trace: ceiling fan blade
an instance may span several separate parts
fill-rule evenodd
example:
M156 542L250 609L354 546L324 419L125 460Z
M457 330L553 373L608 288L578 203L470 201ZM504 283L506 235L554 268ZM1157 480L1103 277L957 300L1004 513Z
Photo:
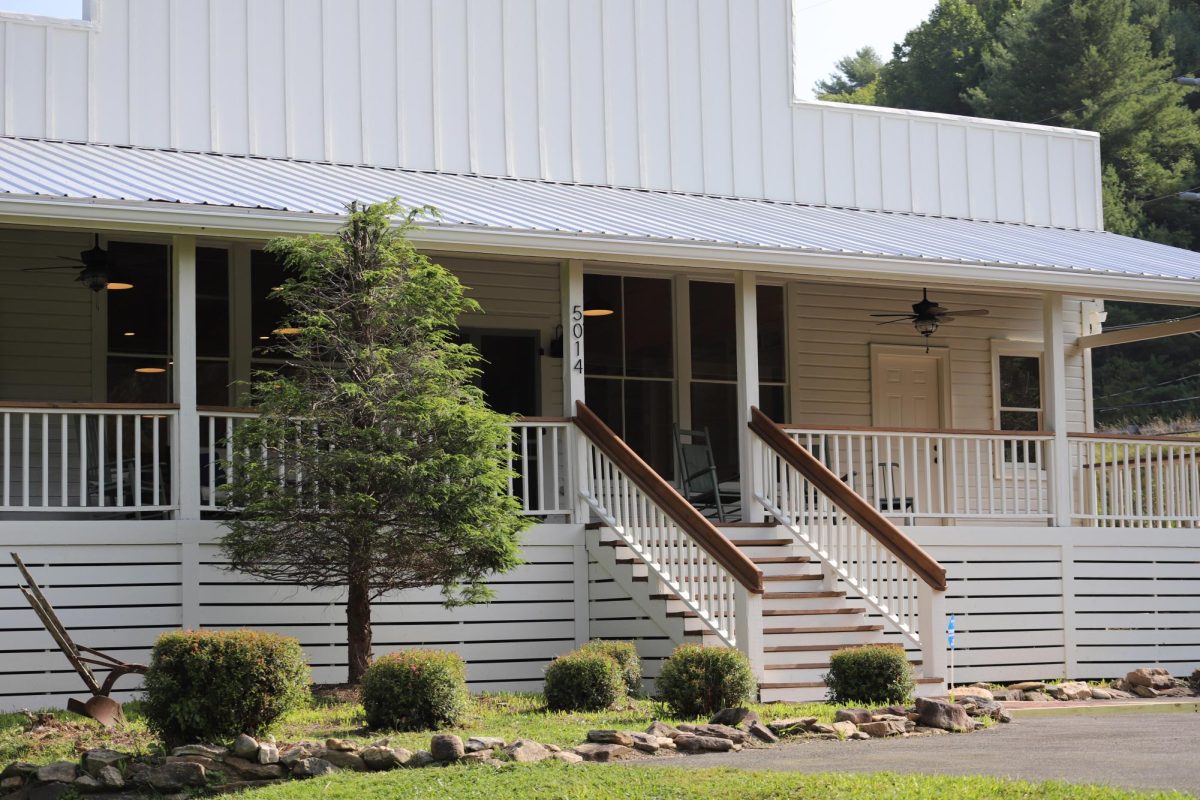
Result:
M885 325L892 324L898 322L902 322L909 321L909 318L905 318L895 319L887 321L877 323L877 325Z
M910 314L890 313L874 313L869 316L876 317L892 317L907 318L911 318L915 315Z
M31 271L54 270L78 270L82 268L82 265L78 266L57 265L53 266L48 266L23 268L19 271Z
M990 312L986 309L966 309L964 310L954 310L952 313L957 316L987 316Z
M952 315L943 315L938 317L938 321L940 324L947 323L955 321L956 317Z

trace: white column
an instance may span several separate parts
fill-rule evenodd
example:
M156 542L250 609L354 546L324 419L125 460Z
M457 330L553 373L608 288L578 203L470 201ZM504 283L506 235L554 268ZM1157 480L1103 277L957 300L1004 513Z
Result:
M562 301L563 351L563 415L569 417L576 416L576 401L585 401L585 333L583 285L583 266L580 260L568 260L563 262L560 274L560 294ZM571 453L571 468L566 478L568 482L565 493L571 507L573 521L584 524L589 518L587 506L579 493L586 473L586 449L581 432L573 426L569 430L569 449Z
M753 673L760 683L765 679L762 604L763 600L762 595L750 592L747 588L739 584L735 591L736 642L737 648L747 656Z
M738 431L742 520L749 522L763 521L763 512L754 499L754 490L758 482L758 477L755 472L756 461L753 457L752 434L748 428L751 407L759 404L759 377L756 290L756 279L752 272L744 271L738 273L735 285L735 310L736 314Z
M196 361L196 242L194 236L176 235L172 242L173 323L174 363L172 368L174 399L180 408L172 434L172 447L174 466L173 484L179 519L200 519L200 459L199 455L200 427L196 404L197 388Z
M1049 486L1057 525L1067 526L1071 525L1072 504L1067 423L1065 344L1063 312L1063 296L1058 293L1046 293L1043 299L1043 407L1045 428L1054 433L1048 470Z
M949 683L946 629L945 593L935 589L921 580L918 585L918 633L920 638L922 658L922 673L924 677L943 678Z

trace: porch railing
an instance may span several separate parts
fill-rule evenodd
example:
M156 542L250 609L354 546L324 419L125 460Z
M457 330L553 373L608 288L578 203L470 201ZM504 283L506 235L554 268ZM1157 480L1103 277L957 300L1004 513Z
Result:
M0 512L63 512L122 513L165 512L177 507L172 493L171 441L178 408L170 404L110 404L1 402L0 407Z
M757 501L819 559L823 567L856 592L866 604L877 611L890 626L921 647L927 669L938 670L942 650L934 646L943 626L941 606L946 588L946 570L901 531L870 501L861 495L791 435L755 407L752 411L754 496Z
M1069 438L1069 450L1073 479L1073 518L1082 524L1101 527L1200 527L1200 440L1174 437L1148 437L1101 434L1072 434Z
M752 651L750 626L761 625L761 613L755 614L752 608L760 600L763 589L762 571L605 425L587 406L579 402L576 423L582 435L578 439L584 466L579 492L592 511L645 566L650 574L726 645Z
M873 428L786 428L790 436L878 510L888 516L909 519L979 519L1018 518L1043 520L1053 518L1052 497L1047 478L1053 434L1036 432L924 430Z

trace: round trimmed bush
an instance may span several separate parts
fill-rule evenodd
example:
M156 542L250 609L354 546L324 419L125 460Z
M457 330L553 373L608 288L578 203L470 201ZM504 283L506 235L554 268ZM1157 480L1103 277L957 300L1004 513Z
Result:
M544 695L548 709L555 711L600 711L611 707L626 697L626 688L621 669L615 660L608 655L595 649L580 649L560 656L550 663L545 670Z
M703 647L696 645L682 645L663 663L656 684L659 697L677 717L692 718L710 715L724 708L743 706L754 697L756 683L748 659L742 652L733 648Z
M837 651L831 656L829 673L824 676L830 702L841 704L865 704L882 705L905 704L910 698L914 688L912 668L905 650L896 644L860 646Z
M361 687L361 701L365 709L368 727L373 729L406 730L427 730L457 726L467 707L466 667L461 657L453 652L437 650L411 649L392 653L375 661L364 675Z
M201 630L163 633L156 641L144 682L145 712L149 723L169 746L189 743L225 741L243 733L258 737L281 715L308 702L311 676L302 648L295 638L248 630L218 631Z
M596 639L589 642L580 649L586 652L596 652L604 655L616 662L621 671L623 680L628 694L635 697L642 695L642 681L641 660L634 643L629 641L603 640Z

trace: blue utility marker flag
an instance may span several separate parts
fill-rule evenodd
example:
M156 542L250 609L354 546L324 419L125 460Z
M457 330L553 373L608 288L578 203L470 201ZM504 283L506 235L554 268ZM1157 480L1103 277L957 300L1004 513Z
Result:
M952 632L948 636L948 645L950 649L955 649L955 636Z
M955 630L955 616L951 615L948 622L947 627L947 631L951 633Z

